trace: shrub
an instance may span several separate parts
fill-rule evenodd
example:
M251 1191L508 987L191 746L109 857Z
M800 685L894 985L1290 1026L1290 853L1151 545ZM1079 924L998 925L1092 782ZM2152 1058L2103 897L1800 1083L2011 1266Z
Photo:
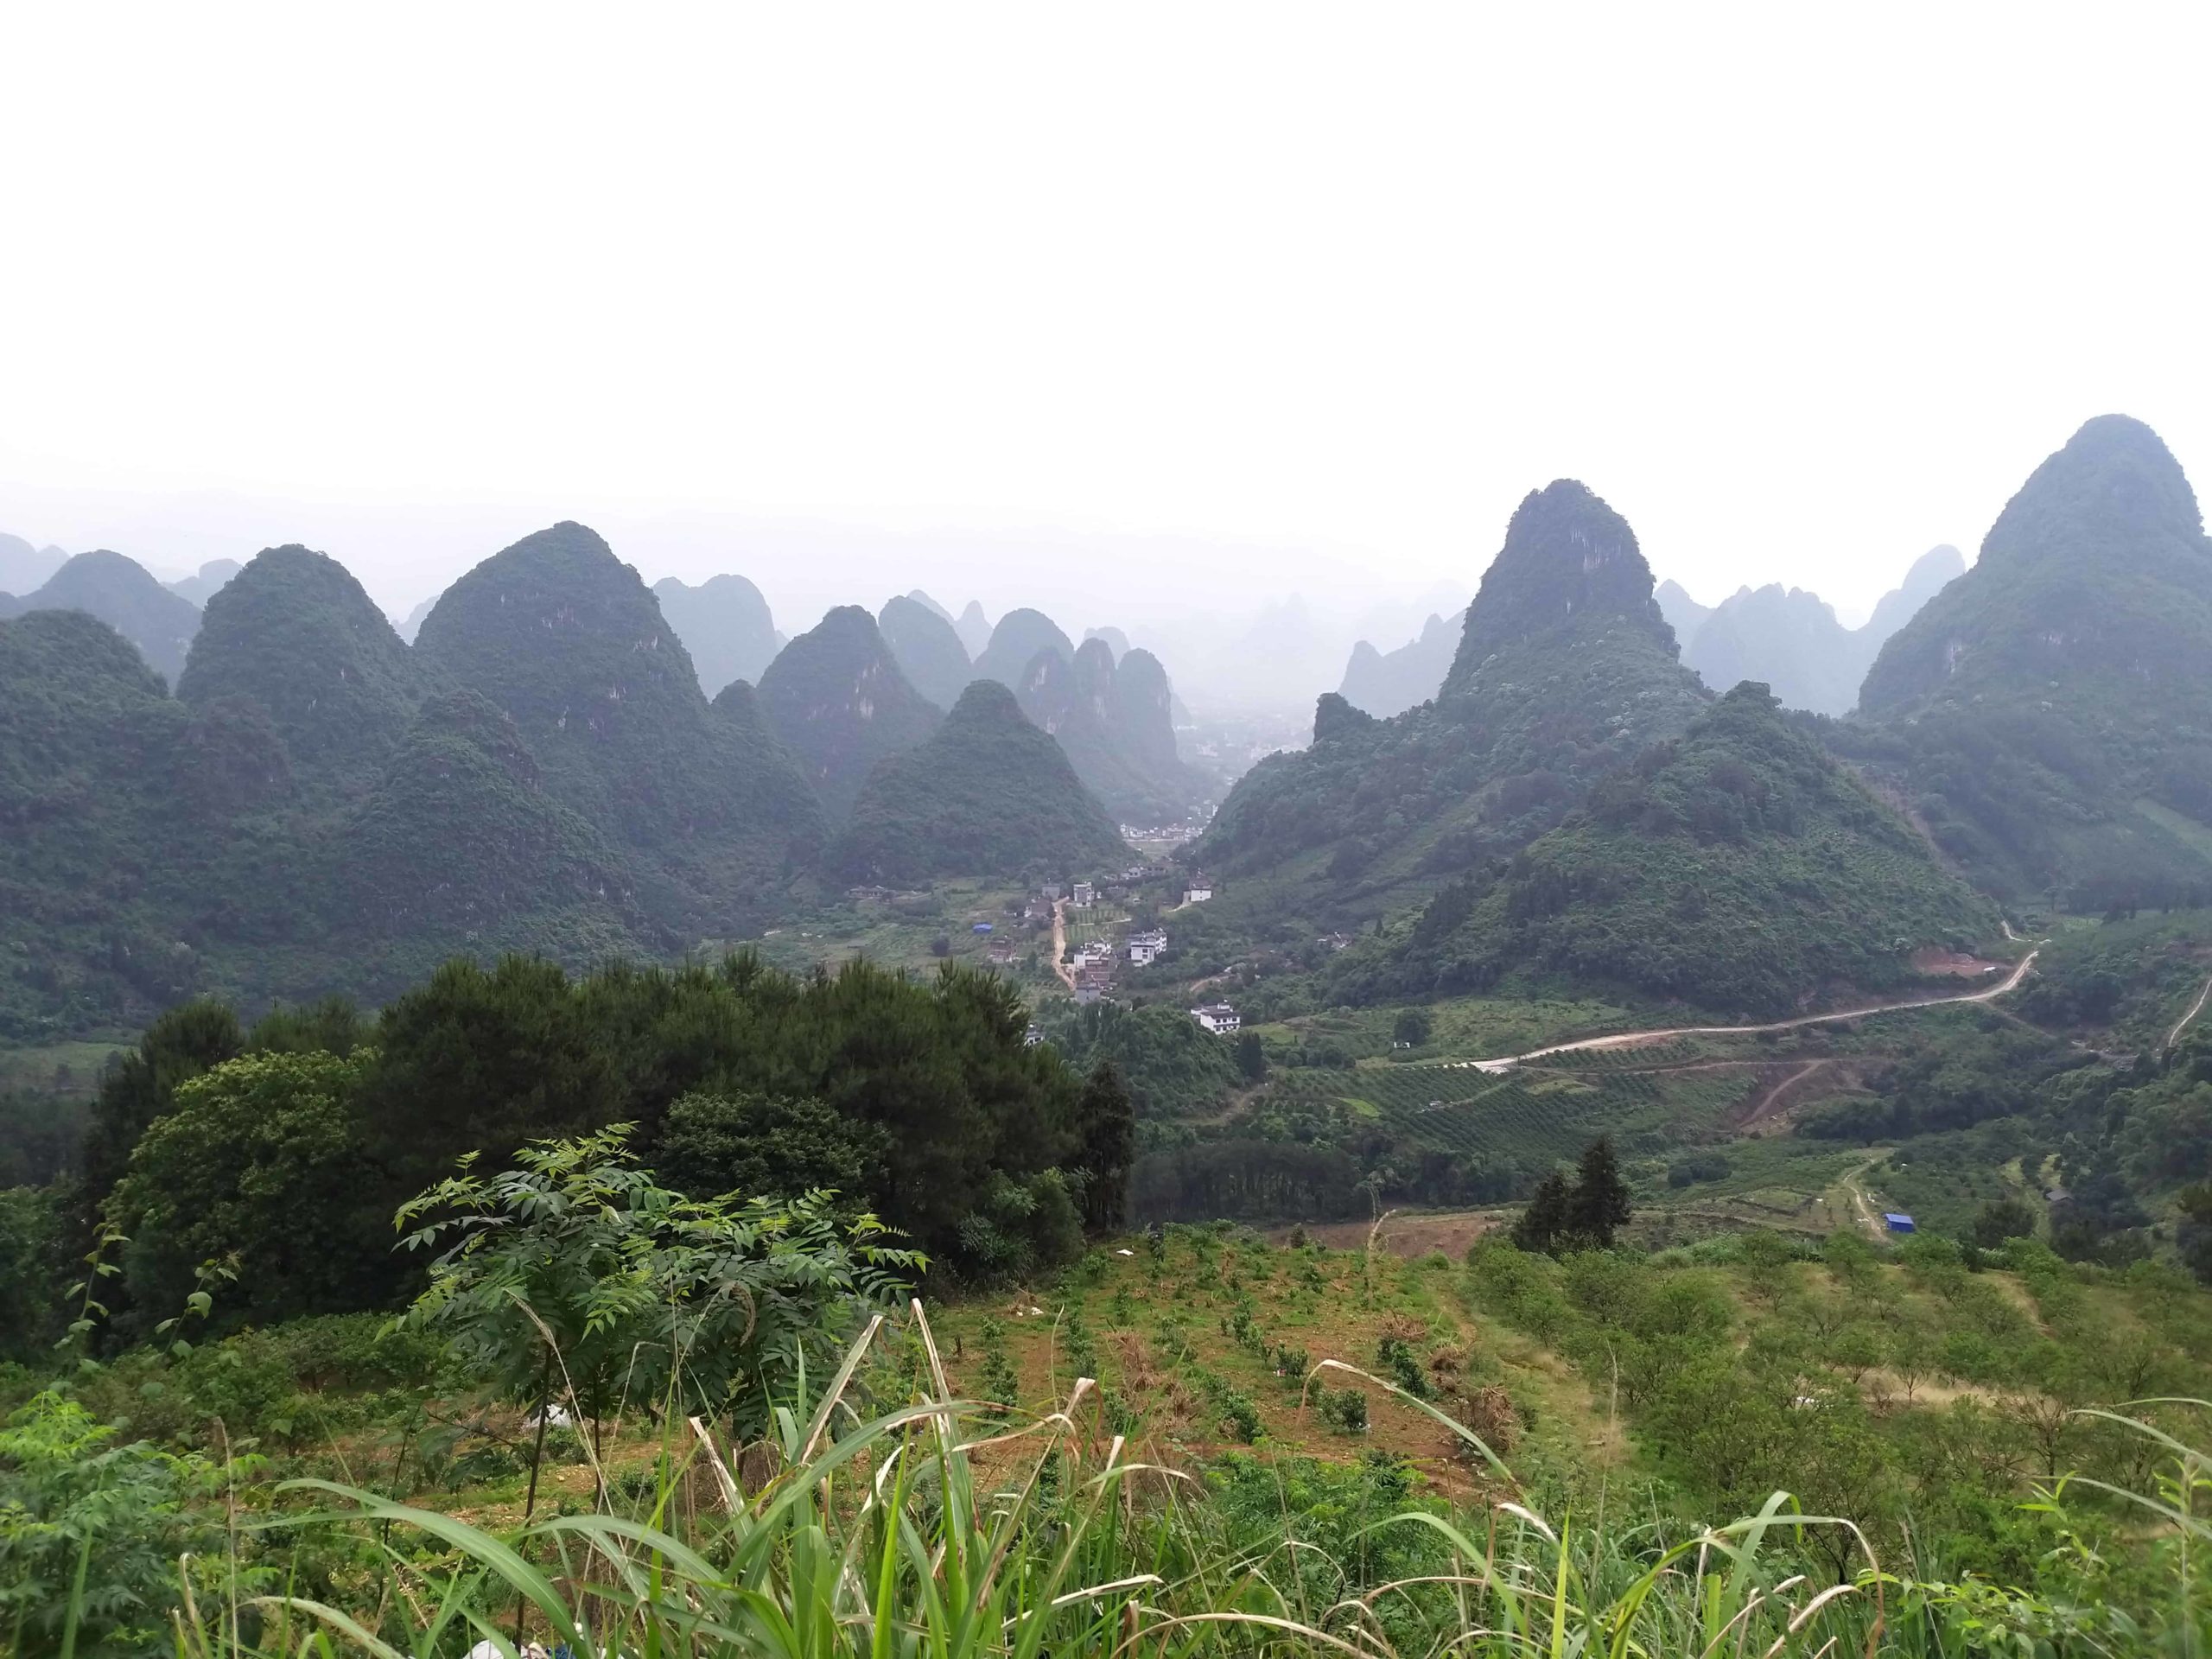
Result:
M1321 1421L1335 1432L1348 1434L1365 1433L1369 1422L1368 1405L1364 1394L1357 1389L1337 1390L1321 1389L1316 1393L1315 1410Z
M188 1509L193 1499L212 1497L221 1487L219 1473L196 1458L167 1454L143 1442L116 1446L114 1428L100 1423L79 1404L49 1390L12 1414L0 1431L0 1624L18 1635L21 1651L60 1651L75 1599L79 1601L73 1638L81 1653L135 1652L167 1645L168 1616L179 1599L176 1559L185 1550L220 1549L219 1531Z

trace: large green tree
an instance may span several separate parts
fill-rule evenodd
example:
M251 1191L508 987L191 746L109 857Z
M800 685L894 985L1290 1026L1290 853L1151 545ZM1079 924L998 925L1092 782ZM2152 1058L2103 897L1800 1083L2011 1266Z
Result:
M1621 1173L1610 1136L1599 1136L1586 1146L1580 1160L1569 1209L1568 1230L1586 1247L1611 1249L1618 1229L1630 1220L1631 1206L1630 1191Z
M792 1099L747 1091L731 1094L696 1091L677 1098L667 1113L654 1160L659 1177L677 1190L699 1199L723 1195L799 1197L819 1189L857 1200L880 1187L891 1148L880 1127L852 1119L815 1098Z
M1085 1226L1095 1234L1121 1227L1127 1215L1130 1176L1135 1160L1135 1114L1128 1090L1112 1062L1101 1060L1093 1070L1077 1103L1077 1116L1081 1140L1075 1166L1081 1176L1081 1200Z
M238 1275L217 1318L267 1322L311 1313L346 1311L372 1305L389 1287L388 1249L362 1179L364 1147L354 1096L370 1053L343 1057L312 1052L246 1054L179 1085L173 1109L156 1121L133 1151L129 1169L107 1201L107 1216L128 1236L124 1268L138 1323L175 1314L194 1291L203 1262L232 1262Z

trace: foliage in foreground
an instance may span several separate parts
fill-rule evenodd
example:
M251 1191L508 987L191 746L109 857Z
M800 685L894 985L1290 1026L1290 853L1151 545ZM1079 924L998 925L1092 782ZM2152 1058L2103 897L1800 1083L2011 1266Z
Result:
M2128 1496L2167 1536L2164 1603L2125 1610L2100 1601L2094 1560L2076 1562L2077 1599L2047 1599L1984 1584L1921 1582L1878 1569L1849 1521L1804 1516L1779 1491L1743 1521L1707 1529L1645 1516L1541 1517L1477 1436L1453 1429L1496 1484L1487 1502L1464 1515L1414 1498L1402 1475L1294 1462L1264 1471L1230 1458L1206 1484L1132 1459L1124 1440L1101 1430L1093 1385L1078 1380L1059 1410L1016 1427L952 1401L918 1304L912 1329L925 1391L904 1405L868 1382L885 1364L886 1320L872 1319L810 1412L779 1407L768 1439L781 1471L751 1492L704 1425L671 1426L657 1478L626 1499L613 1486L596 1513L555 1516L505 1537L365 1491L322 1482L290 1482L281 1499L330 1507L262 1517L245 1529L276 1548L334 1530L377 1538L384 1567L344 1605L293 1593L200 1597L176 1611L178 1650L197 1656L330 1650L423 1656L522 1637L587 1652L679 1655L1035 1655L1067 1653L1445 1655L2191 1652L2207 1608L2185 1554L2212 1541L2202 1510L2208 1454L2156 1434L2171 1471L2152 1493ZM1847 1578L1807 1577L1802 1556L1815 1534L1844 1536ZM1327 1361L1320 1367L1427 1409L1402 1391ZM2037 1500L2063 1516L2067 1493L2056 1486Z

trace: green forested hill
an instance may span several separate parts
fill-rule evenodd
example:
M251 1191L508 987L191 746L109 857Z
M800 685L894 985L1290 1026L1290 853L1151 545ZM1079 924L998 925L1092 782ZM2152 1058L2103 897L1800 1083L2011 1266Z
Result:
M1764 686L1742 684L1697 720L1681 738L1659 744L1596 785L1582 810L1503 864L1473 874L1442 891L1408 930L1364 946L1338 968L1338 986L1357 999L1487 988L1515 972L1620 986L1733 1013L1778 1014L1829 987L1890 987L1910 977L1910 954L1921 946L1966 944L1996 930L1996 916L1904 823L1786 721Z
M135 648L105 623L81 611L53 609L0 624L0 1035L18 1037L130 1020L203 983L214 933L233 917L250 928L288 884L289 849L270 859L269 821L289 804L294 785L282 741L259 706L232 697L192 708L172 700Z
M423 623L416 647L428 666L505 711L543 769L547 792L595 825L639 865L652 909L668 923L706 934L742 934L771 909L774 888L822 842L821 809L786 752L711 714L688 657L640 579L586 526L567 523L532 536L478 565L448 588Z
M995 681L980 680L969 687L928 742L879 763L862 786L846 829L831 851L830 866L851 880L917 883L940 875L969 874L1063 875L1113 866L1128 855L1113 821L1084 788L1054 740L1025 717L1011 693Z
M850 606L831 609L817 627L791 640L760 677L757 701L772 729L802 762L830 824L842 823L870 769L885 757L904 752L925 741L939 722L940 711L909 683L867 611Z
M1010 689L1017 689L1039 652L1050 650L1065 663L1072 664L1076 649L1066 634L1047 616L1034 609L1019 608L1005 613L991 632L988 644L974 659L975 676L995 680Z
M369 797L343 828L331 871L362 966L346 982L386 990L404 983L457 951L518 950L571 962L635 954L650 938L629 865L590 823L550 797L515 722L483 696L463 690L434 696L423 705Z
M104 621L135 645L145 659L170 684L175 684L200 621L199 607L170 591L134 560L112 551L99 550L73 556L35 591L17 600L12 610L17 615L50 608L82 611Z
M1677 660L1672 632L1653 601L1651 575L1624 520L1580 483L1561 480L1523 499L1472 604L1454 664L1437 700L1388 720L1371 719L1334 694L1321 699L1311 748L1265 760L1232 790L1194 855L1210 872L1235 878L1236 899L1339 926L1421 899L1488 857L1509 855L1561 821L1595 781L1661 739L1680 734L1710 699Z
M1071 664L1050 649L1039 651L1014 689L1026 716L1056 739L1084 785L1121 822L1159 824L1182 818L1204 792L1203 783L1177 758L1166 675L1150 653L1131 652L1119 666L1106 640L1092 638L1078 649Z
M1993 891L2097 907L2212 890L2212 559L2196 499L2179 466L2150 428L2122 416L2094 418L2037 468L1988 531L1979 561L1888 641L1864 683L1859 719L1836 728L1833 741L1903 791L1943 847Z
M941 709L950 709L976 673L951 620L914 595L899 595L886 602L878 615L878 624L884 640L915 689Z
M266 550L212 596L175 693L180 700L197 706L226 696L249 697L266 711L283 739L296 776L304 786L327 784L347 793L372 784L405 734L429 677L384 615L341 564L325 555L295 545Z
M0 1038L138 1025L167 1003L197 992L301 1001L333 991L378 997L450 952L516 948L580 964L617 952L680 950L709 936L741 933L787 905L790 880L823 854L820 810L792 756L770 733L742 683L710 709L650 594L590 531L563 525L487 562L449 590L412 653L338 563L300 547L269 550L218 593L176 698L116 630L78 609L38 609L0 628Z

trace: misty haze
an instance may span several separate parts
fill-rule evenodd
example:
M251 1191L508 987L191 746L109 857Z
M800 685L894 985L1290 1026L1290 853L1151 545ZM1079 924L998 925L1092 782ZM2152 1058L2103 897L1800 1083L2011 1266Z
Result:
M2166 1656L2212 1645L2212 547L2194 483L2212 463L2199 10L1465 9L588 12L565 5L346 15L264 8L5 18L7 397L0 411L0 1654L214 1659L1160 1656Z

